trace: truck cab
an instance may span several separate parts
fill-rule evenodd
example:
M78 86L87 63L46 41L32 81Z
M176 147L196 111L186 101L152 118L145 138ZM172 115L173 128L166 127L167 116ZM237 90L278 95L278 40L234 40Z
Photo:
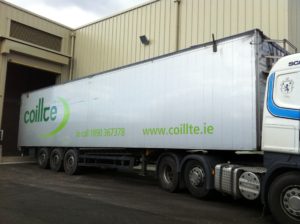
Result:
M264 166L267 171L262 182L262 198L264 203L267 204L275 218L281 223L300 223L300 173L299 138L300 102L300 54L294 54L282 58L277 62L270 72L267 82L263 117L262 138L262 149L264 152Z
M273 152L295 154L299 154L299 131L300 109L300 54L295 54L293 55L287 56L279 60L272 69L268 78L264 109L262 139L262 150L268 152Z

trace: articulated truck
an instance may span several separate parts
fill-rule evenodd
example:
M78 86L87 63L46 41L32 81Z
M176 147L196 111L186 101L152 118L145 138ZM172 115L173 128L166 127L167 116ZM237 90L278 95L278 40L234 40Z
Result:
M238 198L261 201L279 223L289 224L300 223L300 151L299 147L300 111L300 54L292 54L268 38L260 30L253 30L237 35L188 48L180 51L102 73L96 74L55 86L23 94L21 102L18 143L21 151L35 152L39 166L73 175L82 167L134 168L139 165L145 172L149 164L155 165L158 182L164 190L172 192L185 187L194 197L203 198L216 191Z

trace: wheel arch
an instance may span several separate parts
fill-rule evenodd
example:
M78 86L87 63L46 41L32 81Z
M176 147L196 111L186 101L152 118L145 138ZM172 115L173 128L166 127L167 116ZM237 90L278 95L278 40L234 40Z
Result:
M285 173L291 172L294 171L300 171L300 164L296 164L280 163L281 164L277 164L270 169L268 170L263 179L262 185L261 200L262 204L263 204L268 207L268 202L267 204L268 198L268 193L271 185L274 181L276 178Z
M163 158L168 156L173 158L176 162L177 168L177 173L180 173L180 164L183 157L183 156L177 153L171 152L165 152L161 154L158 158L156 164L156 176L158 176L158 167L160 163Z

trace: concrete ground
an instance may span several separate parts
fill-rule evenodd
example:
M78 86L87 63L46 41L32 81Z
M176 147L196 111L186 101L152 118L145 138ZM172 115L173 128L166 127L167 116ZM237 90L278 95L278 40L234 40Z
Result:
M57 173L39 168L34 164L18 164L16 165L0 165L0 224L32 224L59 223L83 224L93 223L110 224L114 223L143 224L152 223L159 224L193 223L206 224L231 224L235 223L252 224L270 224L274 222L271 216L262 217L262 206L257 202L250 202L242 200L235 201L228 197L222 197L217 193L209 200L199 200L192 197L185 191L175 194L165 192L158 187L156 181L153 177L144 177L131 173L93 169L85 170L78 176L67 176L63 172Z

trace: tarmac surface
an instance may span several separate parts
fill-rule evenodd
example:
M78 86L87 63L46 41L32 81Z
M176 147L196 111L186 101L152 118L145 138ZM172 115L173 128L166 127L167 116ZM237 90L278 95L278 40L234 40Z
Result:
M62 223L79 224L97 223L102 224L126 223L131 224L169 224L185 223L210 224L270 224L274 222L270 215L262 217L262 207L259 202L251 202L243 200L236 201L228 197L215 193L210 200L203 200L195 199L186 192L172 193L165 192L158 187L157 182L153 177L144 177L137 174L117 171L94 169L83 170L80 175L68 176L61 172L57 173L52 171L38 168L36 164L19 164L17 165L0 165L0 224L58 224Z

